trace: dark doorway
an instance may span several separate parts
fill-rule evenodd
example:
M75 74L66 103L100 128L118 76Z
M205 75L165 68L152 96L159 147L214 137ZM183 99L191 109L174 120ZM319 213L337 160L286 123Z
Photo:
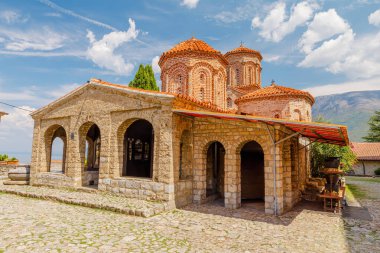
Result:
M222 144L218 142L213 142L209 147L207 152L206 175L206 196L217 195L217 197L224 197L224 162L225 150Z
M151 178L152 176L153 146L154 134L152 125L148 121L144 120L137 120L128 127L124 137L125 150L124 155L123 176L131 176L138 177Z
M87 133L86 140L86 164L85 168L89 171L99 171L100 158L101 138L100 134L100 130L96 124L93 124L90 128Z
M264 200L265 192L264 169L264 156L263 151L260 145L256 141L251 141L244 145L241 151L241 196L242 200L260 200L260 201Z

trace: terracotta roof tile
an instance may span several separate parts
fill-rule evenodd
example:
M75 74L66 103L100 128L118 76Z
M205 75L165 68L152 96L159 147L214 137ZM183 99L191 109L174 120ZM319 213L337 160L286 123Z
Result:
M246 47L242 45L241 46L232 50L227 52L225 55L225 57L230 56L228 55L243 53L253 54L257 56L260 60L262 60L262 56L260 52Z
M161 64L166 57L174 56L179 54L192 52L199 53L215 55L219 57L224 61L222 62L227 62L223 56L220 51L216 50L210 46L210 45L203 41L193 37L185 41L179 43L169 50L163 53L160 58L159 64Z
M380 142L370 143L365 143L353 142L351 143L351 147L352 151L356 154L358 160L380 160Z
M273 83L273 84L264 88L256 90L241 97L235 101L236 103L248 101L260 98L278 97L293 96L299 96L308 98L313 105L314 101L314 98L310 93L303 91L287 87L281 86L278 85Z

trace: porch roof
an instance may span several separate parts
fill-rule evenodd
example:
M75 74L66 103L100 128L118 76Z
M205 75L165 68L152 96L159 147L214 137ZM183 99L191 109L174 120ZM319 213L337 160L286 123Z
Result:
M202 111L187 110L177 109L173 109L173 112L177 114L184 115L201 118L212 118L228 120L233 120L249 122L256 123L260 122L272 126L281 125L285 127L294 132L298 133L302 136L308 138L313 142L317 142L333 144L342 146L346 146L349 144L349 140L346 126L332 124L312 122L295 121L282 119L261 117L248 115L242 115L227 113L222 113Z

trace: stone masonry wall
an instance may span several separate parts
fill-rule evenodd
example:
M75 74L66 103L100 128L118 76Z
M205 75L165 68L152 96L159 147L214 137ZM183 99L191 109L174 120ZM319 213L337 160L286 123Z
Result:
M257 116L261 116L275 118L277 114L281 119L286 119L306 121L311 121L311 105L309 101L305 99L297 98L284 98L278 97L280 98L262 99L256 99L248 101L245 101L238 103L238 111L241 112Z
M84 170L84 152L85 138L88 128L94 123L100 128L101 140L99 179L98 189L115 192L133 197L169 201L174 200L173 166L172 153L172 115L170 110L173 98L172 96L156 96L133 92L129 93L106 87L91 85L74 93L69 99L63 100L33 115L35 122L32 154L31 177L31 183L58 186L80 187L85 185L87 176ZM123 145L124 135L129 125L137 119L145 119L152 124L154 132L153 172L151 178L137 178L123 177L121 173L123 166ZM67 136L66 160L64 174L50 173L49 169L51 134L57 127L63 127Z

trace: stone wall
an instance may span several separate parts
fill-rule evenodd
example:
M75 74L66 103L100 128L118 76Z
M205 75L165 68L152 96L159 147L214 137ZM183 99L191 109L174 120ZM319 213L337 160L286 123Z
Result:
M353 170L356 175L375 175L374 171L379 168L380 168L380 161L360 161L360 160L353 166ZM364 172L365 170L365 174Z
M172 146L172 114L170 110L174 97L170 95L154 95L133 91L128 92L100 85L95 85L91 83L84 88L73 93L67 98L46 107L33 115L35 122L33 142L31 174L31 184L37 184L70 187L80 187L88 185L89 180L95 180L96 176L85 172L85 139L88 130L94 123L100 128L101 142L99 176L99 189L122 193L138 198L157 199L167 201L174 200ZM122 176L124 149L124 135L129 126L137 119L144 119L152 124L154 132L154 141L152 169L151 178L141 179L143 183L129 184L127 182L137 182L141 180ZM64 174L50 173L50 161L51 143L54 130L60 127L65 130L67 143L65 151L65 159Z
M5 179L8 178L8 171L12 169L15 169L16 167L16 165L0 165L0 179L3 178Z

